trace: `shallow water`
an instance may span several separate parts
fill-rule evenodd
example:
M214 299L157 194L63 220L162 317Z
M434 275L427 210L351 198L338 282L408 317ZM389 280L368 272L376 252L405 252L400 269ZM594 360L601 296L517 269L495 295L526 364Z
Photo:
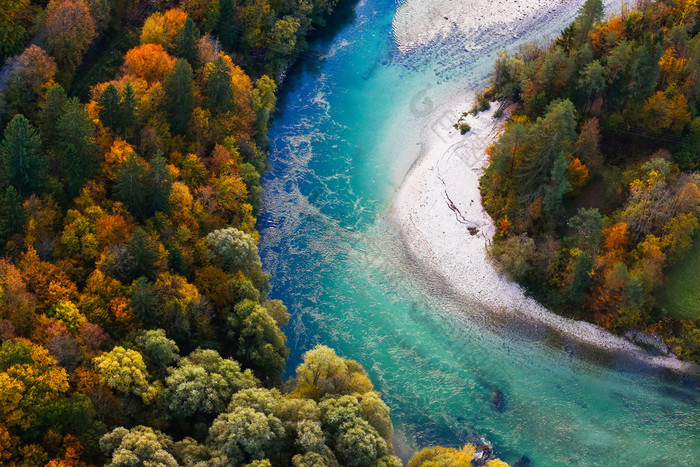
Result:
M643 367L627 359L613 359L571 351L571 346L549 336L534 338L531 328L524 334L510 321L482 319L488 312L456 301L435 282L425 281L406 258L384 216L400 182L421 149L415 131L426 108L452 90L482 83L496 52L519 41L554 33L571 18L538 19L538 27L511 30L506 34L482 33L477 49L457 33L406 53L400 52L391 31L397 4L390 0L358 2L354 17L330 39L316 38L301 64L290 73L271 132L271 171L266 175L264 211L259 223L264 267L273 275L271 297L284 300L293 316L286 331L291 352L288 370L299 364L302 353L320 342L363 364L392 410L400 453L433 444L453 445L484 440L492 443L496 452L511 465L525 456L535 465L700 465L700 415L697 380Z

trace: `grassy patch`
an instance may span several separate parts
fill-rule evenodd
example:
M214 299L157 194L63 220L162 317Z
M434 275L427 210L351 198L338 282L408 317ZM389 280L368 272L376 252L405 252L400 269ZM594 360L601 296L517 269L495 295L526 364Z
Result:
M687 258L676 265L669 271L666 285L662 300L662 304L670 316L685 319L691 319L700 318L700 238L696 238L692 249L688 254Z

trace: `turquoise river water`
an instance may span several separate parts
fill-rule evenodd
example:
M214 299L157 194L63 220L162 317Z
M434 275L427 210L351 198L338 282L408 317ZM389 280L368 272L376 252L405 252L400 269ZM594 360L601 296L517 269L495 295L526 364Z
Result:
M506 34L493 39L493 45L471 52L457 45L459 39L445 40L402 54L391 33L397 4L391 0L367 0L342 9L329 33L312 38L310 50L285 81L278 114L271 129L271 169L265 178L265 204L259 224L264 268L272 274L271 297L284 300L293 316L286 331L291 352L288 371L298 364L304 351L321 342L364 365L392 411L396 431L395 448L405 458L412 450L434 444L454 446L468 442L489 442L500 457L511 464L540 466L571 465L700 466L700 415L697 379L647 367L630 360L602 358L569 350L569 345L534 338L511 323L470 319L471 312L435 287L429 287L402 252L398 239L386 225L385 214L406 171L419 154L420 147L403 126L431 96L482 82L495 52L524 38ZM542 31L555 32L560 25L542 23Z

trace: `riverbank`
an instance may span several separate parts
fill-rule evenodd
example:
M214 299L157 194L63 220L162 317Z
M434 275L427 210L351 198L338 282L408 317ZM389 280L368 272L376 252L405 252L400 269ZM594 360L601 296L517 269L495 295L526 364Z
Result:
M445 96L421 124L422 154L407 173L389 209L389 222L394 228L407 255L428 282L452 291L463 305L464 313L480 313L480 318L491 320L515 319L545 335L550 330L580 344L609 352L623 353L644 363L680 371L696 370L697 366L677 359L671 355L653 355L629 341L590 323L565 318L553 313L526 295L522 288L499 273L487 257L487 249L495 232L493 221L482 207L478 181L489 160L484 150L497 138L505 118L494 119L495 106L475 117L470 115L465 119L472 129L464 136L450 125L473 106L474 94L463 92ZM490 316L482 316L487 309Z
M459 36L461 47L472 52L488 48L493 42L505 38L517 38L530 35L532 31L537 31L537 40L546 40L551 33L557 34L565 24L573 19L585 0L501 0L497 2L489 0L471 0L467 2L460 0L405 0L399 7L393 21L393 33L400 51L407 52L418 47L427 45L448 36ZM620 9L621 3L617 0L603 0L605 11L609 14Z

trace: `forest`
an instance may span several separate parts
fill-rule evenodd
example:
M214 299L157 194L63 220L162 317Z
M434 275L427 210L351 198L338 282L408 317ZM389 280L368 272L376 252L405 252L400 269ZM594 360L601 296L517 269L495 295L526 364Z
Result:
M697 293L698 282L689 265L696 264L700 209L700 12L696 0L639 1L636 7L605 18L601 0L587 0L575 20L547 48L529 44L514 52L501 54L495 64L491 87L480 96L475 112L489 106L488 100L500 101L499 115L507 108L511 113L499 138L488 150L490 164L480 180L484 206L496 223L497 233L489 253L499 268L552 310L577 319L590 321L618 333L641 331L660 338L655 347L665 347L682 359L700 361L700 302L678 295ZM675 268L692 273L679 275Z
M158 466L193 465L401 466L392 452L392 426L388 409L361 366L322 345L308 352L291 380L282 381L288 351L282 330L290 316L281 301L267 300L268 279L258 255L256 221L261 201L260 175L266 170L267 124L275 107L277 78L303 49L307 32L322 25L335 6L336 0L182 0L21 0L0 2L0 53L6 64L0 73L0 179L2 184L0 208L0 464L23 466Z

